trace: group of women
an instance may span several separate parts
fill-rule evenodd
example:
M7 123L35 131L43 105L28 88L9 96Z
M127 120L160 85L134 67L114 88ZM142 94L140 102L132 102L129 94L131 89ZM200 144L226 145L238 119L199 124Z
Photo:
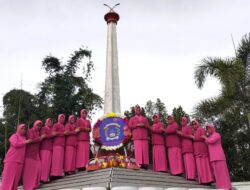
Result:
M132 136L136 162L143 168L147 168L149 163L148 140L151 132L153 156L153 170L157 172L169 172L173 175L185 175L188 180L198 180L200 184L209 184L215 181L217 189L231 189L231 184L224 153L221 144L221 138L220 134L216 132L214 126L211 124L206 125L206 130L202 128L197 120L193 120L189 126L187 117L182 117L181 122L182 126L180 128L172 116L167 116L167 127L160 121L158 113L153 116L153 125L149 126L147 118L141 115L141 108L137 105L135 108L135 116L130 118L128 125L132 132ZM21 124L17 127L17 131L9 138L10 147L4 161L4 168L2 178L2 184L0 190L16 190L20 180L22 178L24 190L32 190L38 187L41 182L47 183L51 178L56 178L85 169L89 159L91 123L87 118L87 112L84 108L80 113L80 118L76 118L73 114L69 116L67 124L64 127L65 117L62 113L58 117L57 123L54 124L52 119L48 118L44 126L41 120L35 121L33 127L29 129L26 136L26 129L25 124Z
M89 160L90 133L91 129L90 121L87 118L87 110L83 109L80 113L80 118L76 118L73 114L69 116L67 124L64 127L65 117L62 113L58 117L57 123L54 124L52 119L48 118L44 126L43 125L41 120L35 121L33 127L29 129L26 136L26 128L25 124L20 124L17 128L16 133L11 136L9 140L10 144L10 147L4 159L4 169L2 175L2 184L0 188L2 190L17 190L20 179L22 179L24 190L32 190L38 188L41 182L46 183L52 178L59 178L64 175L76 172L78 170L84 170Z
M137 105L135 108L135 116L132 117L129 122L129 127L131 128L135 151L135 158L138 164L140 164L142 168L146 168L149 163L148 143L148 139L151 131L151 137L153 149L153 170L157 172L169 172L173 175L183 175L185 172L186 179L190 180L194 180L198 179L199 184L210 184L216 182L216 189L231 189L231 184L225 156L221 144L221 135L215 131L215 127L211 124L206 124L206 130L202 128L197 120L193 120L189 126L188 124L188 120L185 116L181 118L181 127L175 122L173 117L170 115L166 118L168 125L166 128L160 120L158 114L153 115L153 125L149 126L147 118L141 115L141 108ZM167 157L166 154L166 149L167 151Z

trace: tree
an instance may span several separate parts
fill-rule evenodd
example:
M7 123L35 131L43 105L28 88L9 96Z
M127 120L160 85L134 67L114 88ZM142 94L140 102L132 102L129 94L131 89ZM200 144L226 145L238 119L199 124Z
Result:
M195 108L196 116L202 117L213 122L217 125L218 130L222 135L222 142L228 162L229 169L233 180L237 181L250 180L250 175L249 168L250 162L246 155L250 155L250 141L249 137L250 131L249 124L247 121L247 115L250 111L250 34L246 34L242 39L237 49L235 57L222 59L223 58L217 58L209 57L202 60L200 65L197 66L195 70L195 81L198 88L202 88L208 75L218 78L222 88L220 95L200 102Z
M16 127L19 123L22 123L31 124L37 116L37 108L35 103L36 101L36 97L30 93L26 91L22 90L14 89L6 93L3 98L3 106L4 110L3 112L3 116L5 123L8 127L9 131L11 132L15 131Z
M145 107L145 111L146 115L149 120L150 124L154 123L153 122L153 118L152 120L154 114L159 114L160 118L161 121L165 124L166 124L166 120L167 112L165 104L158 98L157 97L156 102L152 102L151 100L147 101Z
M179 124L177 125L181 126L181 118L185 116L186 117L187 117L189 121L189 115L183 110L182 106L178 106L178 108L174 108L172 112L172 114L174 118L174 120Z
M153 119L152 118L155 113L159 114L160 118L161 121L165 124L166 124L166 120L167 112L165 104L158 98L157 97L156 102L150 101L152 100L147 101L144 107L141 107L141 113L142 115L147 117L148 120L150 125L152 125L153 121ZM131 109L124 112L124 115L130 119L131 117L135 115L134 106L133 106L129 108Z
M91 78L91 72L93 69L93 64L91 60L91 51L81 48L71 55L68 61L64 64L57 58L51 55L45 57L42 62L42 66L45 70L48 75L44 81L40 85L40 89L38 95L38 104L41 111L40 118L52 117L53 118L60 113L63 113L67 115L71 114L75 114L77 115L82 108L88 109L91 113L98 109L102 107L103 100L99 95L95 94L89 86L89 82ZM81 66L82 70L82 76L79 77L78 70Z

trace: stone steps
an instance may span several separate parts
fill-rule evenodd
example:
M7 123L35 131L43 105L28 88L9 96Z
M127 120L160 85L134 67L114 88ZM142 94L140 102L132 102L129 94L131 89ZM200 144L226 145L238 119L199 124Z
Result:
M117 188L123 186L131 186L136 188L145 187L154 187L171 188L176 187L183 188L181 187L190 188L195 188L210 189L215 187L211 186L200 185L195 181L189 181L179 176L171 176L170 174L155 172L148 170L135 170L119 168L108 168L104 169L90 172L78 172L80 173L70 175L60 179L54 180L47 184L43 184L39 189L44 190L72 189L80 189L88 187L102 187L106 189L112 189Z

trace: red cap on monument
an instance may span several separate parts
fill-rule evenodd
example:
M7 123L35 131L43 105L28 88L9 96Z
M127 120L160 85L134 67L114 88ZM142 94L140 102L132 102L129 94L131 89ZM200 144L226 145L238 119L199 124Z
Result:
M116 23L117 23L118 19L119 21L119 16L116 12L112 11L108 12L107 14L105 14L104 18L107 23L107 24L111 22Z

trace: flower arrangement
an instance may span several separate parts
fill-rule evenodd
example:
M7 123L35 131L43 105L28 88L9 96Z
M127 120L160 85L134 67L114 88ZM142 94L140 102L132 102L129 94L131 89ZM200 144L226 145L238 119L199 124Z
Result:
M98 120L95 124L93 130L93 136L95 143L99 144L101 147L101 149L103 149L107 151L111 151L116 150L122 147L123 146L130 140L131 136L131 132L128 126L128 119L124 116L123 115L112 112L106 114L100 118ZM114 131L115 129L116 131L110 134L110 138L108 135L109 135L108 131L110 126L112 126ZM112 144L103 142L104 136L110 143L113 139L116 143ZM112 117L111 123L102 123L105 122ZM105 134L104 133L104 128L106 129ZM121 136L124 138L120 139ZM120 123L115 123L118 121ZM120 135L120 133L124 134ZM116 138L118 140L115 141ZM101 130L100 127L102 127L102 128Z

